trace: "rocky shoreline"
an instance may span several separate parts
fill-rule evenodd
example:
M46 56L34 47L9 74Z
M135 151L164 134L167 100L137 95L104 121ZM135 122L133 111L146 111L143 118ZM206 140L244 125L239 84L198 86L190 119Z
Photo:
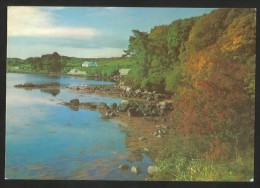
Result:
M106 86L88 86L85 85L81 86L65 87L72 92L83 94L92 94L120 98L124 99L119 104L115 103L108 105L106 103L82 102L75 98L61 104L66 106L75 111L82 109L98 111L102 114L102 119L106 120L115 121L120 125L124 125L124 129L127 133L126 140L125 139L126 148L131 154L128 158L129 161L141 160L144 155L148 155L154 162L164 143L164 141L168 139L168 133L175 130L172 123L171 113L174 107L171 100L171 96L154 92L150 92L139 90L132 90L130 87L110 85ZM32 89L42 89L51 91L59 89L62 87L58 84L30 84L24 84L16 85L17 88ZM148 180L159 168L155 166L149 166L146 173L148 174ZM137 166L131 168L128 167L131 172L136 174L140 173ZM126 168L125 163L117 167L121 170Z
M142 160L143 156L148 155L154 162L165 141L165 140L169 139L168 133L175 130L171 125L173 120L169 117L170 113L173 109L171 101L157 101L153 102L141 101L135 101L123 100L118 104L114 103L110 105L110 106L104 103L80 102L79 99L73 99L68 102L61 103L66 106L67 106L71 109L76 111L80 109L97 110L102 114L102 118L105 120L115 121L119 124L125 125L123 129L127 132L126 141L125 139L126 148L131 154L128 158L129 162L130 161ZM145 180L150 180L153 174L159 170L156 165L150 165L147 170L147 179ZM134 166L131 168L125 164L121 164L118 168L122 170L126 170L129 169L132 173L139 174L138 166Z

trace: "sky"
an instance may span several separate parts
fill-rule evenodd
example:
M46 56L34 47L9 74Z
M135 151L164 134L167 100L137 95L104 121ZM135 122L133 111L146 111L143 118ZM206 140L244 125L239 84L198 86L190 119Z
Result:
M15 57L24 59L30 57L38 57L44 54L50 54L57 51L60 55L74 57L90 58L109 57L117 57L122 55L124 50L128 49L128 41L134 28L140 31L149 32L154 26L158 25L169 24L175 20L202 15L211 12L213 8L146 8L136 7L132 8L124 7L36 7L8 6L7 29L7 57Z

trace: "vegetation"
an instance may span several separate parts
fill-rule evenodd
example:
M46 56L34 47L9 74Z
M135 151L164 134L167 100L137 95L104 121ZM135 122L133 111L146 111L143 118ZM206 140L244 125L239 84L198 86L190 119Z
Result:
M136 65L130 72L128 83L133 86L149 90L167 91L176 94L174 98L174 110L171 116L174 120L175 130L171 133L169 141L165 141L165 146L158 158L157 162L161 170L153 179L158 180L233 180L237 181L248 180L253 177L254 138L255 76L256 32L256 14L254 9L219 9L199 17L175 21L169 25L156 26L148 33L135 30L129 40L129 49L125 51L135 59ZM143 80L138 79L137 75L143 75Z
M187 180L242 181L253 178L254 158L255 91L256 41L256 9L217 9L208 14L197 17L175 21L168 25L155 26L148 32L133 30L133 34L129 40L129 46L123 58L91 59L73 58L62 56L56 53L40 57L23 60L13 58L8 59L7 68L11 71L18 71L17 67L22 71L41 71L61 73L66 73L73 68L85 72L89 75L104 76L111 76L118 75L119 68L132 68L126 78L125 83L137 89L174 93L173 101L174 109L170 115L173 120L173 131L169 133L169 139L164 141L164 145L156 161L160 169L159 173L153 176L153 180ZM87 60L98 62L98 67L81 67L82 63Z

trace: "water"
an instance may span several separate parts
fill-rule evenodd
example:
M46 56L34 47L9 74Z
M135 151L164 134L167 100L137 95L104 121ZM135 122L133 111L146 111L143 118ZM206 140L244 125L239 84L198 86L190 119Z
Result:
M126 150L125 143L126 133L119 123L112 121L106 121L101 119L101 114L97 111L93 111L83 110L73 111L60 103L76 98L83 102L103 102L110 104L121 101L121 99L117 99L89 94L84 95L70 92L65 88L54 95L40 90L28 90L15 88L14 85L28 83L59 83L64 86L70 86L92 84L97 85L114 84L110 82L87 80L82 78L64 77L53 77L44 75L28 74L7 73L6 124L6 158L5 175L6 179L61 179L108 180L144 180L147 168L152 162L145 154L141 160L137 161L130 161L126 158L131 154ZM122 172L117 167L122 164L135 165L140 165L142 173L138 175L131 173L130 170Z

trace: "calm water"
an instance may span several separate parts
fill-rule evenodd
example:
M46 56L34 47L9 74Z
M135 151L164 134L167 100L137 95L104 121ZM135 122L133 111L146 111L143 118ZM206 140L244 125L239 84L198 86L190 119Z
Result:
M112 121L102 121L100 112L84 110L74 111L58 103L68 101L76 97L83 102L104 102L108 104L121 101L122 100L92 95L83 95L69 92L66 88L54 95L40 90L27 90L14 88L14 85L28 83L59 83L64 86L69 86L87 84L101 85L108 84L113 84L110 82L96 81L70 77L52 77L43 75L25 74L7 73L6 124L6 156L5 177L8 179L83 179L88 180L92 179L101 180L144 180L147 167L152 163L148 157L144 156L142 160L136 161L128 161L127 157L131 154L126 150L125 143L126 134L120 124ZM138 175L132 174L130 170L123 172L118 169L120 164L136 165L140 165L142 173Z

